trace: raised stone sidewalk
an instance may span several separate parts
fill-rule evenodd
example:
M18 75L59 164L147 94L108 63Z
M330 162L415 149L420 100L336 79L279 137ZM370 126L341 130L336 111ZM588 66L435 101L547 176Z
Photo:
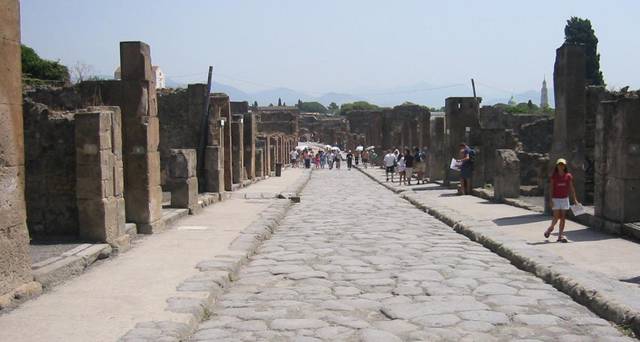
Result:
M206 306L211 303L233 277L236 271L261 241L268 236L291 205L292 201L273 197L261 199L232 198L203 209L201 213L177 220L168 231L136 240L134 248L116 258L107 260L45 294L0 317L0 341L154 341L179 340L190 334L201 319L207 315ZM270 192L298 193L308 180L310 172L299 169L286 169L281 178L271 178L243 189L243 193Z
M543 232L550 224L551 218L537 212L491 202L474 196L457 196L456 191L434 184L403 186L385 180L384 170L377 168L361 169L365 174L426 212L444 222L457 231L508 259L518 267L533 273L582 304L588 307L602 317L634 330L636 334L640 334L640 268L636 265L640 257L640 246L635 242L601 232L568 220L565 233L570 243L566 244L555 243L557 229L548 240L543 237Z

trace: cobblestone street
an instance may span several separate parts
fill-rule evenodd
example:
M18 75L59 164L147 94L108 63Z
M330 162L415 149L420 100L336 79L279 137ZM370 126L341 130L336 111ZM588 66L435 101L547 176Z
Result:
M315 170L302 194L301 203L293 207L271 239L265 242L239 273L237 279L211 309L209 319L200 324L192 341L362 341L605 341L632 340L624 336L612 325L531 274L519 270L504 259L468 239L356 171Z

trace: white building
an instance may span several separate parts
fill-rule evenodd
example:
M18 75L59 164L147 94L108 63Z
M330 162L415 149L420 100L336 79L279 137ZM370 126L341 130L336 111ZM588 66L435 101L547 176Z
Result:
M162 89L166 87L165 82L165 75L159 66L153 66L152 68L155 75L155 79L156 89ZM114 78L118 80L121 79L121 70L119 66L114 72Z

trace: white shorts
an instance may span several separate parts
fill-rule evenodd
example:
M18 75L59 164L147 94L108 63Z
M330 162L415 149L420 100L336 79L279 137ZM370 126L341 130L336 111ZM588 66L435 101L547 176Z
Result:
M552 209L555 210L569 210L570 208L570 202L568 197L564 198L552 198Z

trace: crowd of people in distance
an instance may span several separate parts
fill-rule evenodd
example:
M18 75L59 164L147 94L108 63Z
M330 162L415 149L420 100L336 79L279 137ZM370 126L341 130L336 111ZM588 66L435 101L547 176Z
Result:
M400 184L411 185L411 182L415 174L416 180L416 184L426 183L425 179L427 167L426 152L416 147L412 151L406 148L402 154L398 149L392 150L388 150L383 159L383 166L385 167L386 181L388 182L390 177L392 184L394 181L394 175L398 173L398 183Z
M306 147L301 150L295 149L289 152L291 166L297 168L301 167L310 168L313 166L318 169L322 169L327 168L331 170L341 168L341 162L346 161L348 171L355 165L358 166L362 163L363 168L369 167L371 155L377 156L374 151L365 150L354 153L349 149L345 154L339 150L334 148L322 150L322 149L315 151L311 148Z

